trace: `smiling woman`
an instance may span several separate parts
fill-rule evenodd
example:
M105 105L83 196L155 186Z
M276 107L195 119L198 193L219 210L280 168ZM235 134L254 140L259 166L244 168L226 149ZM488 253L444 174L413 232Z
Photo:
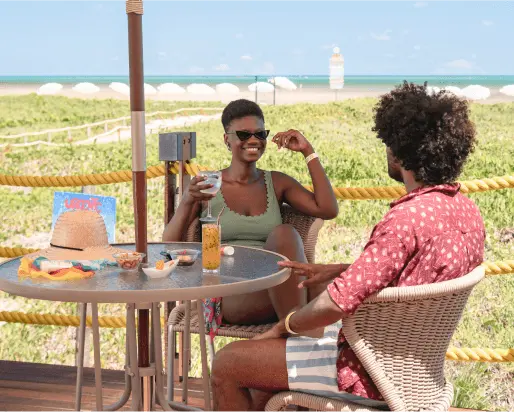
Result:
M291 226L283 224L280 209L282 202L307 215L324 219L334 219L338 213L338 206L329 181L312 145L299 131L291 130L276 134L271 141L279 148L303 154L312 179L314 192L307 191L298 181L282 172L257 169L257 163L266 150L269 131L266 127L263 112L257 104L249 100L241 99L232 102L225 108L222 117L225 146L232 156L231 165L222 171L222 188L216 195L201 192L212 185L203 184L204 177L198 176L193 179L175 215L164 230L163 241L181 241L191 222L201 214L205 215L206 211L202 209L202 203L211 199L212 214L216 216L223 211L220 218L222 242L235 245L255 247L274 251L294 261L306 261L302 240L296 230ZM305 302L305 298L298 286L298 279L293 277L284 283L270 290L244 296L223 298L223 315L226 322L242 324L260 324L272 322L285 317L293 308Z

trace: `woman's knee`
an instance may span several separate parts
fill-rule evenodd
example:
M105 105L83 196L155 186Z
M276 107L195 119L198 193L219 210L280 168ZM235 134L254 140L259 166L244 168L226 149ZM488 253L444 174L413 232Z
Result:
M303 243L300 235L294 226L287 224L282 224L277 226L272 230L268 236L268 241L272 240L279 241L283 241L299 243Z

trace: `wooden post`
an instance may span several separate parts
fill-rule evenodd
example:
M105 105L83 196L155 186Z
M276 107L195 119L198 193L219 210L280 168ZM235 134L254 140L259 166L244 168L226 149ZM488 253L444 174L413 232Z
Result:
M91 128L89 125L87 128L87 134L88 138L91 137Z
M104 132L107 133L108 129L108 125L106 122L104 125Z

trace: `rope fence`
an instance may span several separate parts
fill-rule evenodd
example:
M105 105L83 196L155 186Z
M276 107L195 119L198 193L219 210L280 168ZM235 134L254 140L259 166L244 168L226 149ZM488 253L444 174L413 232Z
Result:
M446 354L446 359L456 361L489 362L514 362L514 348L508 349L474 348L462 348L450 347ZM41 314L33 313L11 312L4 311L0 313L0 322L17 323L32 325L71 326L78 327L80 323L79 316L69 315ZM126 324L126 317L103 316L99 316L99 326L103 328L125 328ZM86 323L90 328L92 325L92 317L86 317ZM161 318L161 323L165 324L165 319Z
M131 117L128 116L118 118L105 120L76 126L72 126L60 128L48 129L40 131L30 132L12 135L0 135L0 140L9 140L40 136L47 136L55 133L68 132L96 127L109 125L109 124L121 122L124 126L130 123ZM150 113L145 113L145 118L149 118L157 116L178 114L183 112L192 111L222 111L224 108L202 107L192 107L190 108L183 108L172 111L158 111Z
M132 170L124 170L115 172L72 176L16 176L0 174L0 186L47 187L66 187L89 186L130 182L132 178ZM452 347L447 350L446 360L472 362L514 362L514 349L468 348L460 348ZM79 316L14 312L2 311L0 315L0 322L19 323L34 325L73 326L78 327L80 322ZM400 186L391 186L387 187L356 187L332 188L338 200L382 200L399 198L407 192ZM479 179L460 182L462 194L514 188L514 175ZM510 274L514 272L514 260L493 262L483 262L487 276ZM37 251L38 250L20 247L0 247L0 258L12 258ZM103 316L98 318L100 327L109 328L125 328L126 322L124 317ZM147 180L164 176L165 170L163 165L149 166L146 173ZM200 170L208 170L208 167L186 162L184 168L186 173L192 176L197 175ZM178 175L180 164L172 163L170 173ZM91 327L91 318L87 317L87 324ZM305 186L308 190L313 191L312 186Z
M37 187L68 187L101 185L128 182L132 180L132 170L124 170L115 172L70 176L21 176L0 174L0 186ZM385 200L398 198L406 194L405 188L400 186L384 186L382 187L333 187L334 194L338 200ZM465 194L505 189L514 188L514 174L505 176L471 180L461 182L461 192ZM147 179L151 179L164 176L164 165L148 166L146 174ZM185 171L188 175L195 176L202 170L208 170L208 167L190 163L184 163ZM179 163L174 163L170 169L170 173L179 174ZM308 190L313 191L312 186L304 185Z

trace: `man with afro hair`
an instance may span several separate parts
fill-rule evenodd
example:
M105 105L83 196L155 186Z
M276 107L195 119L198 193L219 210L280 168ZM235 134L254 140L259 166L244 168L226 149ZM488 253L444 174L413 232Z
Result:
M281 266L291 268L293 275L308 277L300 286L307 287L328 283L327 288L314 300L277 323L271 330L252 340L234 342L218 352L213 365L212 382L216 410L263 410L265 403L274 392L291 390L361 402L368 406L380 408L385 406L381 394L365 369L353 352L340 329L345 317L353 314L367 297L387 287L402 287L442 282L466 275L483 262L485 232L482 218L475 204L460 193L460 186L456 181L475 143L475 129L470 119L467 102L448 92L429 93L426 86L405 83L381 97L375 109L373 129L385 145L389 176L405 185L407 194L391 204L391 209L375 227L367 244L358 259L352 265L340 265L336 274L333 265L280 262ZM299 335L324 327L323 339Z

